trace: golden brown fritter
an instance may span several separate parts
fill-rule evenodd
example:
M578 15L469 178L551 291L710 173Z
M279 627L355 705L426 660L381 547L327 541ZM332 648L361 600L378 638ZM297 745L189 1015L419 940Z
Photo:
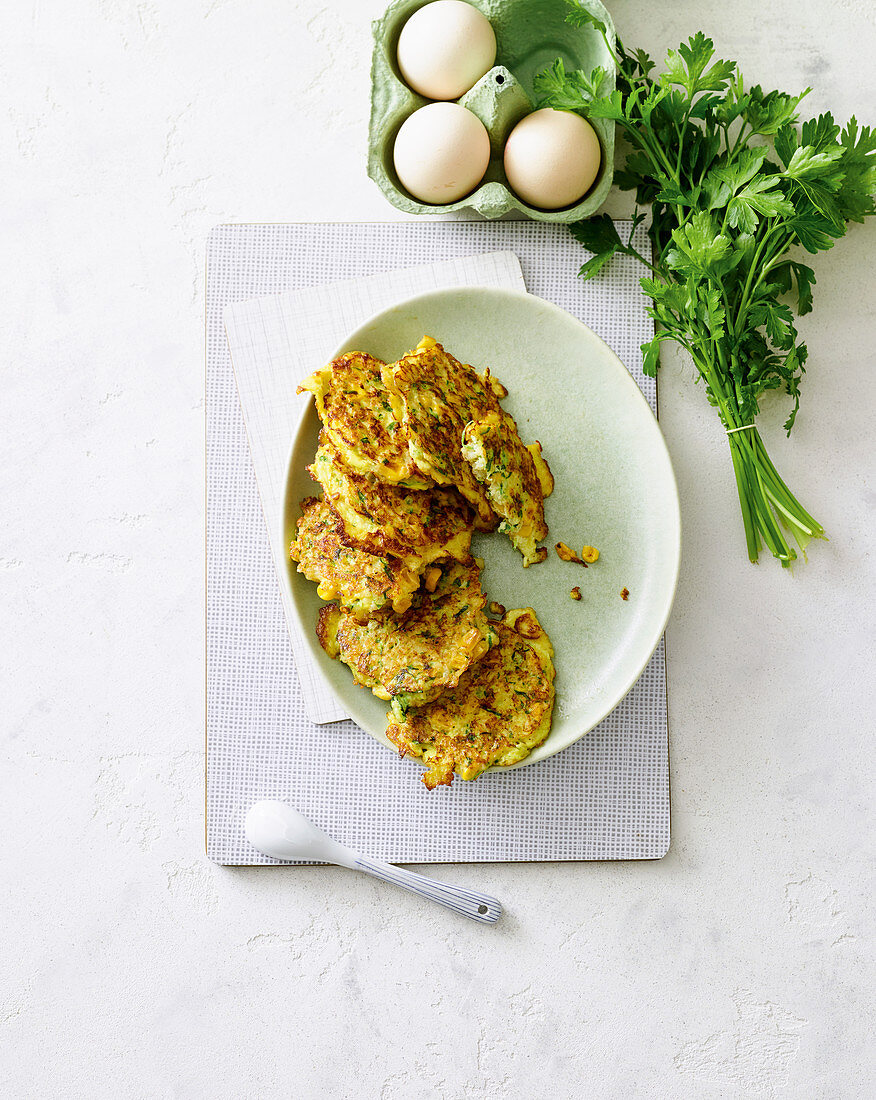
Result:
M428 767L422 778L427 788L450 784L455 773L467 780L474 779L490 766L508 766L519 762L547 738L550 731L554 698L553 649L532 608L509 610L502 623L494 624L499 641L449 689L427 705L411 707L402 719L392 711L388 716L387 736L403 755L410 754L422 758Z
M484 611L486 599L481 589L478 564L473 558L464 563L446 562L432 592L422 588L414 597L410 609L401 616L374 617L361 623L341 607L331 604L321 609L317 629L319 640L327 654L348 664L356 680L380 698L392 701L394 710L400 717L408 707L425 703L456 683L469 666L483 657L495 637L495 624L489 622Z
M323 600L338 599L351 616L362 619L384 608L390 608L399 614L406 611L419 584L419 576L395 558L376 556L350 546L340 518L323 499L310 497L302 501L302 514L297 523L297 537L290 547L290 557L298 563L298 569L307 579L318 583L318 594Z
M432 338L425 336L418 346L395 363L383 366L382 376L390 397L393 412L402 425L407 438L410 455L417 470L439 484L455 486L476 510L478 530L494 530L497 521L486 492L477 480L462 453L463 432L468 421L483 419L490 411L499 411L498 398L488 374L481 378L471 366L460 363Z
M512 543L522 554L524 567L545 559L546 551L539 551L537 545L549 533L544 514L544 494L534 453L536 449L543 469L550 478L550 472L540 452L540 445L525 446L520 438L514 418L499 408L479 420L469 422L464 429L462 453L477 479L485 489L492 508L503 519L499 529L508 534Z
M431 562L445 558L468 559L474 522L473 512L460 495L451 489L411 489L378 481L372 477L351 472L344 466L340 455L323 431L314 462L308 469L341 519L351 544L370 553L400 558L409 569L420 574Z
M415 471L404 433L394 413L381 374L385 363L363 352L353 351L340 356L327 366L313 373L298 388L298 392L309 391L314 394L317 410L327 435L341 455L346 466L356 473L369 474L390 484L404 483L427 488L429 483Z

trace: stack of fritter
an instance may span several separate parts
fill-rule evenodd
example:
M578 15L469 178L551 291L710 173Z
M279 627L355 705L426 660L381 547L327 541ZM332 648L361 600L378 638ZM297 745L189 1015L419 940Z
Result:
M526 566L544 560L547 552L536 545L547 536L543 501L554 485L538 444L523 445L512 417L499 404L507 392L496 380L458 361L433 339L426 336L415 349L390 365L361 352L347 353L305 380L298 391L312 391L323 427L310 473L323 489L323 498L304 499L291 556L329 604L321 610L316 631L325 652L349 665L355 679L391 704L387 735L401 753L419 756L427 763L426 787L451 783L454 772L471 780L493 764L515 764L548 736L554 698L552 649L531 608L509 611L500 622L489 620L480 580L481 561L470 556L472 531L506 531Z

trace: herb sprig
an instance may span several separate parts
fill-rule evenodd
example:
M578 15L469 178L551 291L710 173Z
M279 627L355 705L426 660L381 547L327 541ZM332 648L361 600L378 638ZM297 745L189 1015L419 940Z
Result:
M593 278L617 252L635 255L651 272L641 282L657 325L654 339L642 347L645 374L656 374L660 345L670 339L688 350L726 431L741 505L749 559L755 562L763 545L787 567L797 556L788 535L804 549L810 539L824 536L823 528L802 506L775 470L754 422L764 392L782 390L792 401L785 428L790 434L799 406L801 384L808 352L795 327L795 316L810 312L815 274L792 248L814 253L830 248L851 222L876 213L876 133L852 119L842 130L828 112L797 126L797 108L804 96L745 86L735 62L716 59L713 42L700 32L667 54L664 72L654 76L654 62L641 50L629 51L609 37L605 24L571 0L568 22L597 29L617 63L616 89L604 95L605 71L568 71L559 59L535 79L542 105L615 121L631 147L623 168L614 177L621 188L635 191L637 207L650 207L653 263L620 237L611 219L604 215L571 225L573 236L595 255L580 268L581 278ZM646 218L637 208L632 229Z

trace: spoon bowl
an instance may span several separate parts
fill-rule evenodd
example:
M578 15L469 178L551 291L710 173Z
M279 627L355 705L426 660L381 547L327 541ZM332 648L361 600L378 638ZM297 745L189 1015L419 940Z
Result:
M275 859L289 861L303 860L333 864L364 872L434 901L480 923L495 924L502 911L500 903L491 896L440 882L419 874L360 855L334 840L288 803L276 800L262 800L254 804L247 813L244 832L254 848Z
M310 861L338 863L339 857L350 853L291 805L278 800L262 800L252 805L246 817L245 832L250 843L261 852L276 859L287 861L305 860Z

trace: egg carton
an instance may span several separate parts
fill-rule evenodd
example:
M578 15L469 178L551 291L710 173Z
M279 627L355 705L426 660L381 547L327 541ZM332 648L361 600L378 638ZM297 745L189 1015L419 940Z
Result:
M424 4L424 0L396 0L372 26L375 43L372 62L372 89L369 140L368 174L394 206L411 214L427 214L472 209L488 219L495 219L513 211L537 221L570 223L590 216L603 204L613 180L615 123L601 119L590 120L600 142L602 156L599 174L584 198L573 206L557 210L541 210L525 203L509 188L503 166L503 149L509 133L522 118L537 108L533 83L535 76L561 56L567 69L590 71L600 66L608 73L601 90L605 95L615 88L614 62L600 34L592 27L573 27L564 21L570 9L565 0L466 0L491 22L497 41L497 63L458 102L479 117L490 135L491 155L487 172L474 192L453 203L433 205L415 199L403 188L393 165L393 152L396 136L403 122L416 110L432 101L414 92L402 79L396 57L399 35L407 19ZM599 0L578 0L581 6L606 24L608 40L614 45L615 33L611 17Z

